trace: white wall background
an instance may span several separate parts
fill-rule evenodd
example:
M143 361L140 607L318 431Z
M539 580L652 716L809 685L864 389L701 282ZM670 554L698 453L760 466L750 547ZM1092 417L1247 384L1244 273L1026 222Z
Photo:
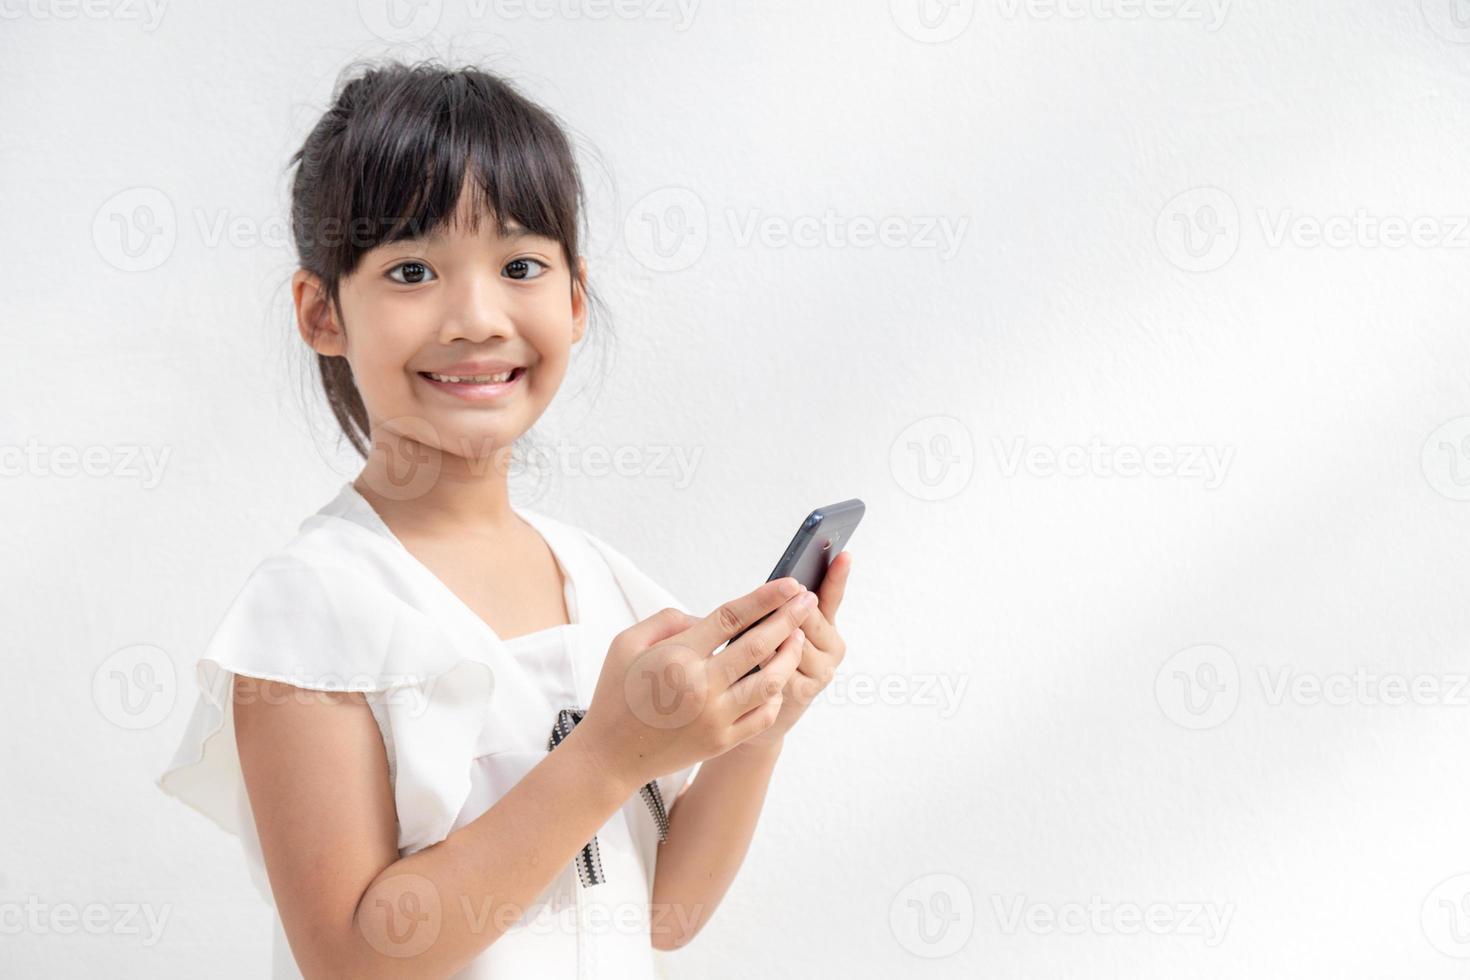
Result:
M1058 0L756 3L628 0L609 16L597 0L431 1L395 36L379 3L229 4L0 0L0 310L0 436L5 672L0 689L0 972L7 976L262 977L270 924L231 838L154 788L193 704L192 661L249 570L355 472L306 378L288 314L284 168L348 60L393 51L466 57L509 74L574 128L593 166L591 271L616 313L616 355L596 403L572 380L540 431L575 448L636 447L635 476L558 474L522 485L522 500L610 539L693 606L707 608L758 583L808 508L853 495L869 504L842 624L852 650L836 683L789 738L751 855L716 919L691 947L665 960L670 977L1453 977L1470 968L1469 744L1470 280L1470 8L1458 0ZM92 682L142 643L165 650L177 673L142 725ZM662 446L698 455L691 475L654 464ZM134 905L167 917L161 937L123 911ZM817 245L781 239L831 214ZM98 935L66 917L103 905ZM1153 446L1152 473L1116 474ZM67 457L93 449L92 476ZM882 221L885 242L852 240Z

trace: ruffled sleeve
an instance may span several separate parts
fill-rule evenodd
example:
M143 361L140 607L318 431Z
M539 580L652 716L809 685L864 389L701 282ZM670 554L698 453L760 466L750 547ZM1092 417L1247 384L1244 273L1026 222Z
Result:
M369 694L376 718L392 726L396 770L392 776L399 821L399 849L408 854L444 839L469 788L469 761L495 689L491 666L413 601L413 594L374 572L374 563L335 561L302 547L266 559L254 570L232 602L199 659L196 672L199 694L175 757L158 779L158 785L232 834L254 836L234 738L231 695L234 674L279 681L305 689Z

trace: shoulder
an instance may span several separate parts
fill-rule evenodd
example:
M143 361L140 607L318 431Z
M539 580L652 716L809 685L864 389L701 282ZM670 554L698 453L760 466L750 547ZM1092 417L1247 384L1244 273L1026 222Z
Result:
M265 556L251 570L223 614L199 659L230 672L325 691L372 691L442 671L451 648L439 623L422 609L402 583L402 564L364 529L342 521L307 522L291 541Z
M364 563L342 545L340 532L318 527L300 531L291 541L262 557L247 575L227 609L221 628L231 625L268 629L288 623L294 628L310 628L316 620L327 618L340 622L371 609L381 587Z

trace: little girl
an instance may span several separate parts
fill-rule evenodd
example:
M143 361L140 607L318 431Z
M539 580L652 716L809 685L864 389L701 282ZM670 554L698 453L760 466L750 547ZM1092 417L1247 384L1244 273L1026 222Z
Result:
M599 537L510 503L503 454L541 416L558 390L588 319L587 266L578 249L582 186L566 136L551 114L481 70L387 64L351 78L293 158L292 223L301 266L291 283L300 335L316 353L323 389L344 434L365 459L364 469L250 574L198 661L200 692L183 744L159 784L241 838L254 882L276 909L274 977L656 977L652 951L685 945L709 919L743 861L785 734L830 679L846 648L834 625L852 559L839 555L816 595L789 579L770 582L698 619Z

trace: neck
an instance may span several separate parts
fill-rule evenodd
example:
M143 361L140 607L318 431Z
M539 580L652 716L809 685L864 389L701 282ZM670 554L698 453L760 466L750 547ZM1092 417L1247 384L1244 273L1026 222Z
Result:
M493 533L517 526L520 522L511 509L508 489L509 445L486 455L470 459L400 435L374 432L371 454L352 484L385 521L406 527Z

